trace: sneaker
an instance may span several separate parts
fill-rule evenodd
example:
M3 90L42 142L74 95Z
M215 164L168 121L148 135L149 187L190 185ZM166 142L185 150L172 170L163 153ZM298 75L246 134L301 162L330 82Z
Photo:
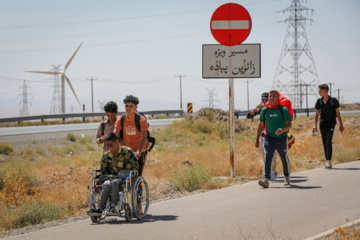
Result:
M277 179L278 175L277 171L275 170L276 171L272 172L271 180L273 181L273 180Z
M268 179L264 178L263 178L259 180L258 183L258 184L264 188L268 188L269 187L269 183Z
M110 213L114 213L117 214L118 213L115 207L113 206L111 206L109 210Z
M325 168L327 169L331 169L332 167L332 165L331 160L326 160L326 163Z
M93 213L102 213L102 210L100 209L92 209L88 212Z
M285 177L284 184L285 185L291 185L290 182L290 177Z

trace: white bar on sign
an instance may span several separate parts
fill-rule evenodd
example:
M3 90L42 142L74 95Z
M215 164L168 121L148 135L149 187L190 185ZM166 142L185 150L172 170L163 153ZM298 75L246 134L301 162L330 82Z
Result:
M247 20L235 20L225 21L219 20L221 21L212 21L212 29L216 29L220 30L221 29L249 29L249 21Z

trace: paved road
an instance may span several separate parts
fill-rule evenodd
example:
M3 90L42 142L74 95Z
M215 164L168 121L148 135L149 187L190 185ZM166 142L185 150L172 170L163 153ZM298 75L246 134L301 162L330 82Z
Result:
M335 165L332 170L316 169L292 174L292 187L283 187L283 177L271 183L270 188L266 189L259 188L256 181L227 188L158 203L151 205L148 216L142 221L134 221L130 223L126 223L124 218L108 218L103 224L92 224L90 219L13 237L9 239L47 240L66 239L88 240L93 239L163 239L170 240L183 239L274 239L270 234L275 234L275 239L304 239L360 218L360 161Z
M0 136L12 136L30 134L50 133L67 132L82 131L93 130L93 132L97 130L101 122L95 122L93 123L89 123L67 124L52 125L36 126L14 127L0 128ZM165 126L170 124L174 121L183 120L180 118L170 118L166 119L158 119L148 120L150 127L155 128Z

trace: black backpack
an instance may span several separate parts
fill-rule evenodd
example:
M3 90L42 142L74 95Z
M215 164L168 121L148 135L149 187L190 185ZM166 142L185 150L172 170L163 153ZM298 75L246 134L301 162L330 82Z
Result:
M102 128L102 136L104 136L104 131L107 121L106 119L105 121L103 121L101 126ZM118 119L115 119L115 123L116 121Z
M138 131L141 132L141 130L140 119L141 115L147 119L145 115L141 112L136 111L135 114L135 124ZM148 130L147 133L147 139L149 143L149 147L148 150L150 152L154 146L155 144L156 139L155 138L150 136L150 132ZM121 115L121 120L120 122L121 124L120 136L123 140L123 132L124 120L126 116L126 114L122 114L124 115ZM148 122L148 126L150 126L149 124Z

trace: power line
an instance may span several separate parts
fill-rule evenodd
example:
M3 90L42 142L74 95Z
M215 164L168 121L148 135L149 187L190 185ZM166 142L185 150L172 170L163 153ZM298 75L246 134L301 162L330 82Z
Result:
M119 18L103 19L97 20L81 21L62 23L50 23L46 24L30 25L20 25L16 26L0 27L0 29L10 29L29 28L48 27L61 26L81 24L90 24L108 22L122 21L131 20L137 19L152 18L167 16L181 15L184 14L192 13L207 12L212 10L210 9L204 9L200 10L195 10L189 11L175 12L159 14L149 15L139 16L129 17Z

